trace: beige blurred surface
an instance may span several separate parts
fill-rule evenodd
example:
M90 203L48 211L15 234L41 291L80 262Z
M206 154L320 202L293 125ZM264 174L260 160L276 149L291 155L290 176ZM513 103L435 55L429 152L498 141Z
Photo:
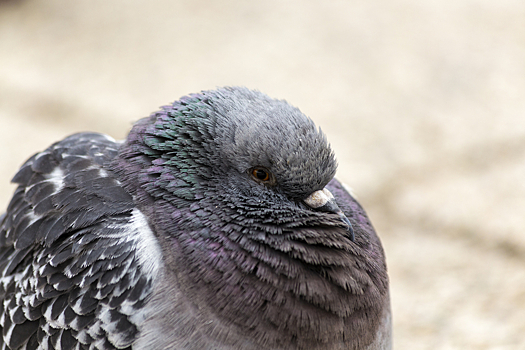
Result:
M286 1L113 1L2 0L0 4L0 211L4 211L14 187L8 181L27 157L71 133L87 130L104 132L123 139L132 122L187 93L228 85L244 85L292 102L326 131L340 162L338 176L354 189L383 239L391 277L395 349L525 349L525 1L487 1L460 0Z

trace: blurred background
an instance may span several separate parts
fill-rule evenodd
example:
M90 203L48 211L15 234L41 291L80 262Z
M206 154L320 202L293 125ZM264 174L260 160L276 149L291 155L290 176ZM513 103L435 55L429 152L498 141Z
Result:
M228 85L245 85L294 104L325 130L339 160L338 177L352 187L369 214L383 240L390 272L396 349L525 349L525 3L521 0L370 0L348 1L297 0L113 1L0 0L0 211L4 210L15 187L8 182L27 157L71 133L88 130L107 133L116 138L124 138L133 122L188 93Z

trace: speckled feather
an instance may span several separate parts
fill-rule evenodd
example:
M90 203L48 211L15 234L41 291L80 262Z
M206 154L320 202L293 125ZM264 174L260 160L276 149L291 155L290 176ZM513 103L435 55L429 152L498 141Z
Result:
M103 135L85 133L71 136L30 159L13 179L20 185L0 225L0 298L4 309L0 310L4 349L111 349L116 348L169 349L388 349L390 345L390 321L388 280L382 247L363 209L334 178L337 164L324 135L298 109L260 93L243 88L224 88L186 96L137 123L122 145ZM347 228L338 215L314 210L302 202L309 194L324 188L330 190L354 229L355 240L348 239ZM256 165L270 170L276 181L270 185L254 181L248 171Z
M144 217L135 207L132 198L104 165L117 154L117 144L103 135L83 133L71 136L28 160L13 179L19 186L1 223L0 236L0 297L2 301L0 323L4 333L0 343L2 349L105 349L128 348L135 339L137 328L145 318L141 310L146 297L150 294L158 267L151 262L145 263L137 253L143 240L153 236Z

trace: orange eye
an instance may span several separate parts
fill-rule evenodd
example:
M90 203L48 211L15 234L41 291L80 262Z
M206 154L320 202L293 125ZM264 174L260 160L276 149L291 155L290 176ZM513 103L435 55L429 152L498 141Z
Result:
M250 173L253 178L258 181L263 182L268 182L271 180L271 176L270 172L266 169L262 167L256 167L252 169L251 169Z

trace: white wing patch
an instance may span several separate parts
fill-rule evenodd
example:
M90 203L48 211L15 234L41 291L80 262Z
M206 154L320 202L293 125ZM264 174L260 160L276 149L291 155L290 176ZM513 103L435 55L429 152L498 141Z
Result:
M151 230L143 213L136 209L134 209L132 213L132 218L128 228L124 231L128 233L130 237L134 237L135 245L136 243L135 249L138 261L143 271L147 276L150 276L154 279L158 274L162 265L162 252L158 241Z
M59 167L57 167L48 175L46 175L48 182L52 183L56 186L55 187L54 193L57 193L62 190L65 185L64 184L64 174L63 170Z

